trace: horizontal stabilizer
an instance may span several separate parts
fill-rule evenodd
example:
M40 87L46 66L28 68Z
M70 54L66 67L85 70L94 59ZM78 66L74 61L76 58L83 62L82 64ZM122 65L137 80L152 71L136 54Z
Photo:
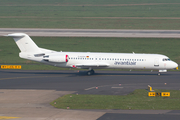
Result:
M27 34L21 33L16 33L12 34L5 35L3 36L12 37L18 37L16 38L20 37L23 37Z

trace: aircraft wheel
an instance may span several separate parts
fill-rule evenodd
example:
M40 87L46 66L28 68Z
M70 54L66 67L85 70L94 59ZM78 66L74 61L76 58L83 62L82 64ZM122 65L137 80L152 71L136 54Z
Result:
M94 71L94 70L91 70L92 74L96 73Z
M87 75L90 75L88 76L92 75L92 72L91 71L87 71Z
M89 75L89 76L93 74L94 74L94 70L89 70L91 71L87 71L87 75Z

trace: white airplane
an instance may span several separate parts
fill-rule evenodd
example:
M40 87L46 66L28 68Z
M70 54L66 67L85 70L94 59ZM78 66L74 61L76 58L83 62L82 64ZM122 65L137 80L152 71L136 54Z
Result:
M93 68L94 69L103 68L107 69L108 68L112 69L116 68L121 69L142 69L159 70L158 76L162 72L167 72L167 69L178 69L178 65L177 63L170 60L167 56L159 54L145 54L125 53L112 53L82 52L59 52L42 48L38 47L34 42L27 34L21 33L15 33L13 34L9 34L5 36L9 36L12 37L15 41L21 52L19 54L20 57L26 59L43 63L59 67L72 68L90 69L87 72L88 75L92 75L94 72Z

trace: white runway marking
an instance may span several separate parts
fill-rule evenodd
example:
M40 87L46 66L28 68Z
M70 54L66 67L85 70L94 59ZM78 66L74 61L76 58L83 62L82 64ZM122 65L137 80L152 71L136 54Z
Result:
M124 87L112 87L110 88L117 89L122 89Z
M97 87L93 87L85 89L86 90L90 90L95 88Z
M97 87L98 88L102 87L113 86L111 85L103 85L101 86L91 87L84 90L89 90L93 89ZM113 88L124 88L122 87L110 87Z

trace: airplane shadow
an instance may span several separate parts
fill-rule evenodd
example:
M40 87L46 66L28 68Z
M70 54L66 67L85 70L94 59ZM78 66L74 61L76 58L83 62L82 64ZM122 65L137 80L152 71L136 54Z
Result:
M158 72L151 72L137 71L132 72L126 71L117 71L119 72L115 71L94 71L96 72L92 75L90 76L133 76L137 75L138 76L142 76L143 74L143 76L147 75L158 76ZM87 73L87 71L79 71L79 73L75 75L84 76L88 76ZM167 74L162 73L164 74L160 74L164 76L165 75L172 75L170 74L165 73Z

